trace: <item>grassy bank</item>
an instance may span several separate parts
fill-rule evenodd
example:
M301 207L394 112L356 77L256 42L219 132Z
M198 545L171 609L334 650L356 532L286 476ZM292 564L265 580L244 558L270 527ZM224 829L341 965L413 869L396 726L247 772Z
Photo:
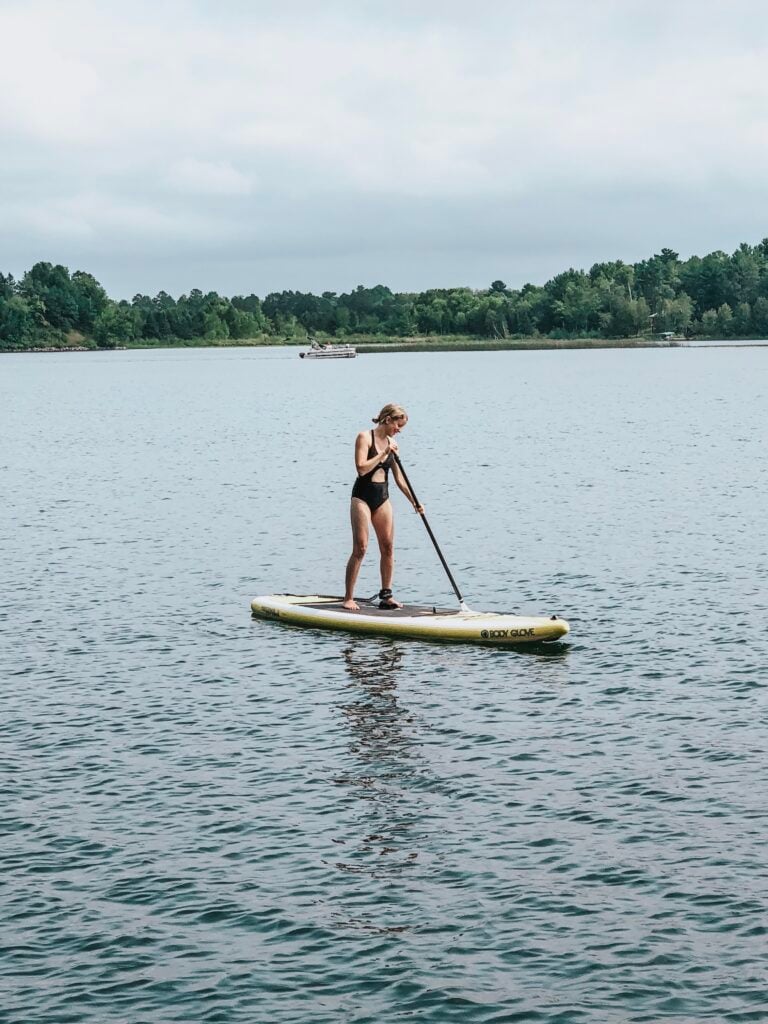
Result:
M86 352L128 350L235 347L259 347L308 344L307 340L277 338L265 335L246 339L216 339L202 338L184 339L144 339L132 340L113 346L99 346L94 339L73 332L68 336L58 336L51 339L39 340L27 346L0 347L0 352Z
M335 338L319 335L317 341L353 345L359 354L410 352L468 351L593 349L678 347L686 344L687 339L656 339L645 337L623 338L553 338L541 337L497 339L485 339L454 335L438 336L393 337L367 334ZM277 347L281 346L308 347L310 342L306 337L290 338L264 335L245 339L144 339L129 341L114 348L121 350L236 347ZM74 352L115 350L97 346L94 340L73 332L70 336L52 339L52 344L37 344L27 347L0 348L0 352ZM740 339L747 345L754 339ZM694 340L718 340L699 338ZM731 345L737 340L729 339Z
M351 339L359 354L370 354L396 352L453 351L485 351L508 350L526 351L564 349L600 349L623 348L671 347L680 343L676 341L658 341L645 338L619 339L553 339L545 338L515 339L475 339L467 338L435 337L428 339L394 339L372 343L368 342L358 343Z

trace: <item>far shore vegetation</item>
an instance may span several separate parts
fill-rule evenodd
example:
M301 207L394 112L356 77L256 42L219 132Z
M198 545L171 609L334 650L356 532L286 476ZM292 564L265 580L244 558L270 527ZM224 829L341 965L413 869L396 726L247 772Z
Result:
M618 261L594 264L588 271L568 269L540 286L528 284L516 289L497 279L486 289L459 287L398 294L383 285L341 293L273 292L261 298L254 294L227 297L195 289L175 299L163 290L153 297L137 294L131 301L111 299L92 274L45 262L36 263L19 281L0 272L0 351L63 350L193 346L306 344L308 339L353 342L364 352L400 349L579 347L642 344L660 338L768 339L768 238L754 246L743 243L730 255L720 251L683 260L670 248L633 265Z

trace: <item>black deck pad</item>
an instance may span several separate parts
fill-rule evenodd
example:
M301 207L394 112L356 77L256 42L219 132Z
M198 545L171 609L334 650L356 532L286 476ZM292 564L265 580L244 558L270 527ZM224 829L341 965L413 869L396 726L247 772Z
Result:
M377 603L358 599L359 611L343 608L341 599L333 601L308 602L301 606L323 610L330 610L344 614L361 614L374 617L389 618L415 617L422 616L426 617L441 616L451 616L460 614L460 609L454 607L449 609L423 605L405 605L400 609L380 609Z

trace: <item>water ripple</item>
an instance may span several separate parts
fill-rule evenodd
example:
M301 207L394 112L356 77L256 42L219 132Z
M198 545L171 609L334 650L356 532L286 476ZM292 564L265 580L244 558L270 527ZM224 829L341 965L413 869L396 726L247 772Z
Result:
M766 1021L768 875L765 870L767 533L762 441L743 424L763 420L761 351L608 353L446 354L440 365L452 401L435 394L431 356L390 356L377 363L377 388L413 405L408 465L464 588L480 606L565 614L573 628L566 644L509 652L312 633L249 620L248 598L276 586L332 591L347 554L347 533L326 528L345 519L349 483L338 462L368 409L350 408L350 395L370 394L370 363L297 375L293 359L275 352L105 354L13 360L0 383L4 436L26 439L2 456L4 595L0 603L3 745L0 832L3 992L0 1020L28 1024L376 1022L614 1024ZM442 604L446 588L417 518L399 514L398 571L403 592ZM307 462L306 412L321 386L339 432ZM433 425L449 422L457 401L473 415L473 430L455 440L462 487ZM537 445L517 444L514 464L498 439L547 437L563 458L557 471L536 457ZM670 369L685 357L686 403ZM256 444L278 422L281 444Z

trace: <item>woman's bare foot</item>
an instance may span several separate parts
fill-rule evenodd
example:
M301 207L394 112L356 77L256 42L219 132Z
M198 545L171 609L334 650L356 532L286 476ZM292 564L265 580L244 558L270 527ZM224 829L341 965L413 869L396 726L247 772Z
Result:
M343 601L342 607L349 610L359 610L359 606L352 597Z

